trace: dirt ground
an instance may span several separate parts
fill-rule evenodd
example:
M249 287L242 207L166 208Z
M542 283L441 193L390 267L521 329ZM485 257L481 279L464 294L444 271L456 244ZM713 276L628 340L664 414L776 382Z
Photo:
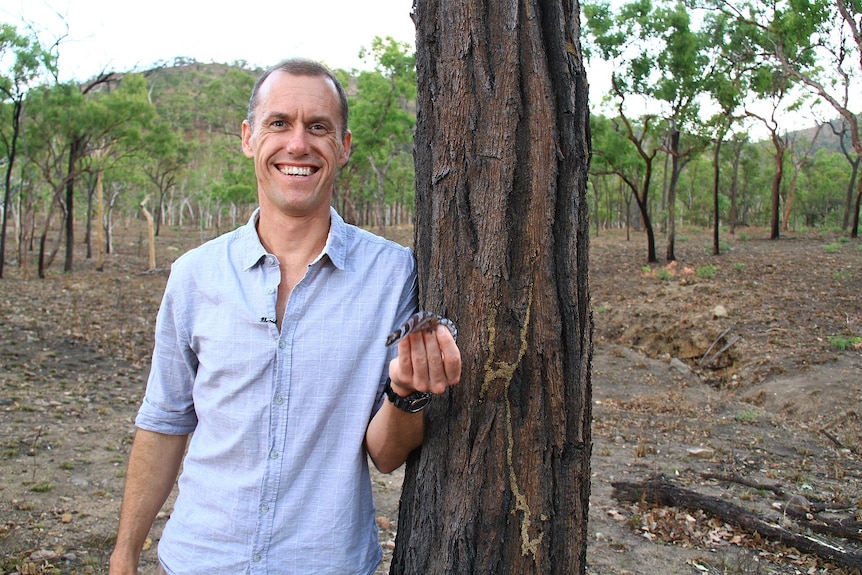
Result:
M788 504L802 502L811 524L828 519L862 522L862 354L856 338L862 334L862 243L819 232L785 233L780 241L769 241L761 229L723 236L723 255L713 256L710 234L694 230L677 239L677 264L645 266L646 240L637 234L628 242L623 232L603 232L591 242L591 286L595 325L592 485L587 572L592 575L749 574L788 574L851 573L836 564L765 539L702 512L629 503L614 498L613 481L642 481L659 473L700 494L717 496L789 529L810 534L788 511ZM157 241L159 270L146 273L145 235L132 225L100 273L80 255L75 272L66 276L53 268L46 280L24 279L12 261L0 289L0 574L105 574L118 513L135 412L144 390L156 311L171 260L201 241L166 229ZM374 475L381 539L388 560L395 536L401 469L390 476ZM153 572L158 537L170 510L170 501L156 523L142 566L145 573ZM855 540L816 534L817 538L851 553L862 553L857 523ZM410 241L410 233L401 229L399 239Z

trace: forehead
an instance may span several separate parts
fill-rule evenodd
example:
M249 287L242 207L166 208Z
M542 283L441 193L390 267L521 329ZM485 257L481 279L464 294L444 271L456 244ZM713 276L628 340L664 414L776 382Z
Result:
M330 117L336 122L340 114L340 102L336 88L328 78L321 76L315 76L295 75L280 71L275 71L261 85L258 96L257 109L258 115L279 114L292 114L300 113L318 116Z

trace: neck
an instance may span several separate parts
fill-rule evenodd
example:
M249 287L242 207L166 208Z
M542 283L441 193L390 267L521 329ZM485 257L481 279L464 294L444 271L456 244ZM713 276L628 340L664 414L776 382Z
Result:
M277 256L283 264L290 264L307 265L317 257L325 247L330 227L330 214L327 208L325 215L319 214L300 217L286 216L278 212L274 214L266 213L262 207L257 224L257 229L262 245L270 252Z

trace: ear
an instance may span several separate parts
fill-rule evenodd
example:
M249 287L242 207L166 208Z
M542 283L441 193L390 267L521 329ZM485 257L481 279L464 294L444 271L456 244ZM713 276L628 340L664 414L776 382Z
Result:
M243 120L242 125L242 137L241 142L242 150L245 155L250 158L254 158L254 150L251 144L251 140L252 132L251 127L247 120Z
M348 130L347 130L342 140L342 154L339 162L339 166L344 166L348 161L351 153L352 133Z

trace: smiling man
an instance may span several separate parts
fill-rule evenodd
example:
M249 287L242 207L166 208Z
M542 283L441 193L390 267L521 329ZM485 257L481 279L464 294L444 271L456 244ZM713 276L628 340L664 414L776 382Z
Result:
M444 325L410 334L392 347L386 346L387 334L417 310L416 269L412 251L345 223L330 205L338 170L348 161L351 141L346 94L330 71L313 61L288 60L268 70L256 83L242 127L242 151L255 162L259 205L248 224L183 255L174 263L157 319L155 348L146 394L136 420L137 432L130 458L116 544L109 569L112 575L136 573L143 544L180 471L178 497L158 548L160 571L173 575L258 573L317 575L371 575L380 558L367 457L383 472L395 470L424 439L424 408L430 394L439 394L460 381L461 357L452 334Z

